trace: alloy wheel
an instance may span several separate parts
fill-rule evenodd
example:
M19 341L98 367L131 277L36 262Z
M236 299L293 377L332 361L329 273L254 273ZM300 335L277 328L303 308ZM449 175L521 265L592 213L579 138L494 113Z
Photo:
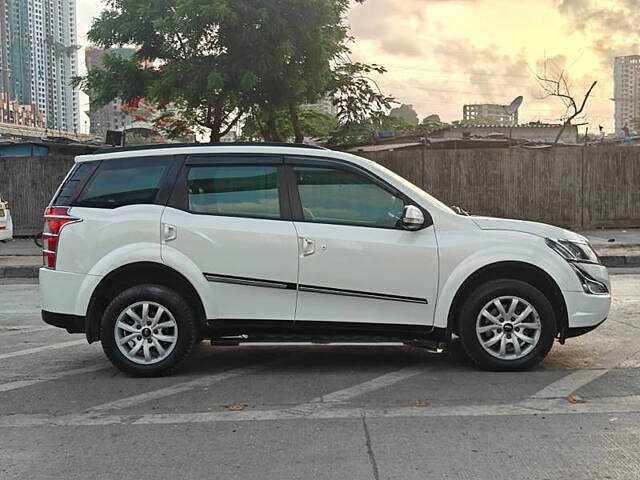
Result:
M483 307L477 317L476 324L476 332L478 340L485 351L494 357L503 360L516 360L524 357L532 351L538 343L542 332L542 326L538 312L533 305L523 298L515 296L501 296L490 301Z

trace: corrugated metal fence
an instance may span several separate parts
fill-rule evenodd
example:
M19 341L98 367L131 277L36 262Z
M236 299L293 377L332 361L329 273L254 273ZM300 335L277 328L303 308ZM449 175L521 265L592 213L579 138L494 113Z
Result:
M575 229L640 227L640 149L620 147L575 147L577 148L532 149L515 148L509 149L445 150L423 149L360 154L393 170L449 205L458 205L473 214L539 221Z
M42 230L44 209L73 164L73 156L40 156L36 157L0 157L0 195L9 201L14 225L15 234L30 235L36 234Z
M450 205L458 205L474 214L533 220L568 227L574 229L640 227L640 149L619 147L587 147L532 150L518 148L507 149L441 150L422 149L361 154L386 166ZM0 158L0 193L10 201L16 230L20 234L33 234L41 230L43 210L73 163L72 156Z

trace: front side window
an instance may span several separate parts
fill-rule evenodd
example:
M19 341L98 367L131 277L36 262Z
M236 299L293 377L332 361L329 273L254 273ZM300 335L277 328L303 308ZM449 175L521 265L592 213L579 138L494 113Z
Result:
M277 182L277 167L257 165L223 166L203 166L190 168L187 179L188 201L188 208L192 213L274 219L280 218L280 206Z
M170 157L159 157L155 158L142 157L138 158L123 158L103 161L76 202L77 206L100 208L114 208L126 205L154 203L164 174L174 159Z
M389 192L364 176L340 169L312 167L295 167L295 174L300 196L305 221L321 223L343 224L374 227L396 228L400 226L404 204L403 199Z

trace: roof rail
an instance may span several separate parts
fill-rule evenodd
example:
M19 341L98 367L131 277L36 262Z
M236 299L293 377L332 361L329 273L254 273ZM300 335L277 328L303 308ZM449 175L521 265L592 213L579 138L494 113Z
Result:
M94 154L112 153L121 152L145 150L150 150L171 148L194 147L225 146L249 146L282 147L307 148L307 149L328 150L324 147L304 144L277 142L212 142L210 143L180 143L158 144L139 145L119 147L102 147L95 151Z

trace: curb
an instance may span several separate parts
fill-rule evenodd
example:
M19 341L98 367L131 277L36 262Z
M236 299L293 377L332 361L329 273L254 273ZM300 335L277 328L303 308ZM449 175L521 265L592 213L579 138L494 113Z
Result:
M0 269L0 279L5 278L37 278L39 274L39 270L40 266L2 266Z
M603 255L605 256L600 256L600 259L605 266L610 267L640 267L640 255L631 255L609 256Z

